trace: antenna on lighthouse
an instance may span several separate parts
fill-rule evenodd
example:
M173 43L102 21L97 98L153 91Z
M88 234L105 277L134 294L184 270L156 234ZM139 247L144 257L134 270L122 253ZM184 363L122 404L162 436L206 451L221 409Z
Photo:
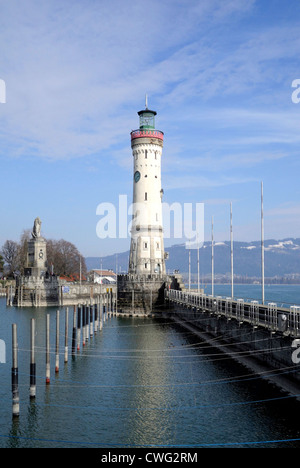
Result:
M146 93L145 98L145 108L147 111L148 107L148 96Z

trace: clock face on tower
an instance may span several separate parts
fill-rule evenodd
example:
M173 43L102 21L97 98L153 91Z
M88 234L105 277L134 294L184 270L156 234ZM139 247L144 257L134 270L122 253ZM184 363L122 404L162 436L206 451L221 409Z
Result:
M134 179L136 183L140 180L141 175L139 171L136 171L134 175Z

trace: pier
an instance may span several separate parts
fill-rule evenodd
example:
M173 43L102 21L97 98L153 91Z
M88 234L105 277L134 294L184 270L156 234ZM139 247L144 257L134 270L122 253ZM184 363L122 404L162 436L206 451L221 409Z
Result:
M191 329L209 343L213 337L215 346L221 345L222 350L236 358L248 367L256 369L258 363L266 369L288 369L286 379L281 379L279 386L290 392L299 393L299 386L300 380L298 363L293 361L293 353L297 347L300 336L300 306L292 306L288 308L280 307L274 302L263 304L258 301L247 302L243 299L236 299L207 295L200 293L165 289L165 303L167 315L186 328ZM243 355L248 355L247 359L243 359Z

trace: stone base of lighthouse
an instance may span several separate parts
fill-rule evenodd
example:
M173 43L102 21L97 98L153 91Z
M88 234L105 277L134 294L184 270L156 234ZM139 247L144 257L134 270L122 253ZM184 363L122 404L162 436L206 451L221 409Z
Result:
M158 312L164 307L164 292L166 288L180 289L181 284L177 276L165 275L144 275L128 274L126 275L118 275L118 311L121 312L140 315L146 315Z

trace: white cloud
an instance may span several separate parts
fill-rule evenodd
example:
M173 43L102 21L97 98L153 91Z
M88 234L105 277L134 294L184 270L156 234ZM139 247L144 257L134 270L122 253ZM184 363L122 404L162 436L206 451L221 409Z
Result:
M299 217L300 215L300 204L298 203L288 202L280 205L274 208L270 209L266 211L266 215L270 217Z
M245 13L254 2L245 3L239 0L227 2L226 7L221 0L191 1L188 9L185 2L175 1L171 10L169 0L148 2L143 0L132 2L113 0L109 2L78 2L62 1L44 2L33 0L22 2L11 0L1 1L0 38L4 46L0 53L0 62L8 88L8 102L4 112L1 132L3 152L8 146L12 155L31 154L51 159L76 157L97 152L121 141L128 132L128 109L140 100L146 91L157 93L170 92L170 85L189 80L210 62L209 54L210 48L204 46L199 29L199 23L204 27L208 18L213 22L225 21L238 11Z
M220 174L216 177L203 176L199 175L183 174L169 174L164 185L167 190L190 189L197 188L203 190L203 189L221 187L229 185L244 184L257 181L257 179L249 177L231 176L227 176Z

